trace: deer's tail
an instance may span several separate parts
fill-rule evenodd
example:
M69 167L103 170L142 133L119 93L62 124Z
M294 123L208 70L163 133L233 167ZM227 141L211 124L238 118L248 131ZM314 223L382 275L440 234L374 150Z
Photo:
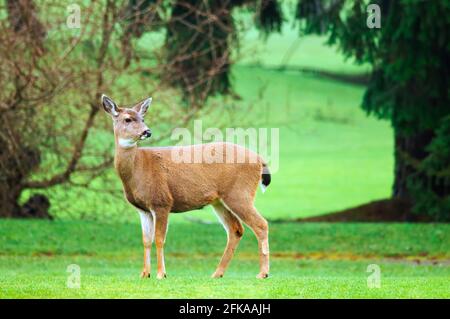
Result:
M264 193L266 190L271 181L271 175L266 163L263 163L263 168L261 176L261 184L260 184L262 192Z

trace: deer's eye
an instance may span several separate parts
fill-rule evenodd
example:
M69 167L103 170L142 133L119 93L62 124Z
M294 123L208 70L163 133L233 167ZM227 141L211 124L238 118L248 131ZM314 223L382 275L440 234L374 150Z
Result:
M125 122L128 123L132 122L131 118L127 118L126 117Z

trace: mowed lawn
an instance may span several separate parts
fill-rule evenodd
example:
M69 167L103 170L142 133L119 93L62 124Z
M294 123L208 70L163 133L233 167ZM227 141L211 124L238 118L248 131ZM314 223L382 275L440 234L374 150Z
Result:
M2 220L0 224L0 298L76 298L80 297L105 298L329 298L450 298L450 224L386 224L270 223L271 275L267 280L256 280L258 269L257 245L252 232L248 228L225 277L221 279L209 279L218 262L227 238L220 224L202 224L187 222L174 214L169 230L166 246L166 263L168 278L158 282L153 274L152 278L139 279L142 257L140 226L134 223L105 223L81 221L42 221ZM81 270L81 287L77 289L66 287L70 274L66 268L72 264L78 265ZM366 270L370 264L379 265L381 273L381 288L369 288L367 284L368 277L372 274Z

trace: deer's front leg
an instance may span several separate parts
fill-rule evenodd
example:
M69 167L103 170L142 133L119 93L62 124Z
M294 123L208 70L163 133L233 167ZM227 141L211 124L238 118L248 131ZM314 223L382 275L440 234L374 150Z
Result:
M166 278L166 274L164 258L164 245L167 231L168 219L169 211L159 211L155 213L155 236L156 234L155 240L157 252L157 279L161 279Z
M151 269L151 249L154 238L155 229L154 218L152 212L146 212L138 210L140 217L142 230L142 234L144 250L144 257L143 270L140 277L145 278L150 277Z

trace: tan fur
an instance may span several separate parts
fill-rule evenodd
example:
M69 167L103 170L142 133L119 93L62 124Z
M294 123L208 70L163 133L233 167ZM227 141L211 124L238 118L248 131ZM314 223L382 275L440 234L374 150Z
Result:
M184 212L197 209L207 205L212 205L227 231L228 241L223 256L213 277L222 277L244 232L241 221L248 225L258 238L260 254L260 272L257 278L267 278L269 270L268 223L257 211L253 204L257 187L261 180L264 162L258 155L240 146L226 143L214 143L185 146L140 148L135 145L125 148L117 141L122 138L138 140L142 132L148 129L142 120L143 114L139 113L139 104L132 109L118 109L119 113L114 119L114 128L116 144L115 159L115 167L122 182L126 199L139 210L154 213L155 219L155 242L157 250L157 278L165 278L165 272L163 248L167 230L168 216L170 212ZM173 160L173 151L179 153L205 152L209 154L221 154L216 159L223 159L218 163L178 163ZM244 163L226 163L226 155L230 156L230 151L233 155L227 159L245 158ZM125 117L132 117L138 120L131 123L124 123ZM151 266L145 264L146 257L144 252L144 273Z

